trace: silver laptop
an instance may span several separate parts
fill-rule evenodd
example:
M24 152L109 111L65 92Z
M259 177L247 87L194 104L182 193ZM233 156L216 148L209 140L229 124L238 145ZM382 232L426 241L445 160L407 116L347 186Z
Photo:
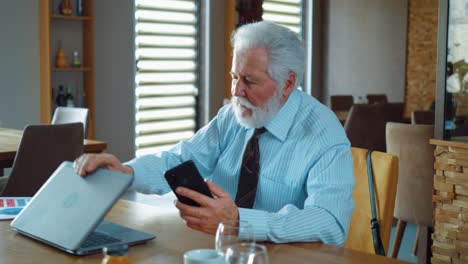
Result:
M132 176L105 169L100 169L84 178L77 175L74 170L71 162L64 161L56 170L16 218L11 222L11 228L20 233L43 242L70 253L78 255L83 255L101 252L103 247L121 244L131 245L140 243L156 238L151 234L145 233L103 220L106 214L132 182Z

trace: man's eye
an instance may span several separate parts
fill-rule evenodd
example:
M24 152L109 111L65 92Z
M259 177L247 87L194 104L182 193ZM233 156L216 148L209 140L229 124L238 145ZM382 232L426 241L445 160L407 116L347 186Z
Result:
M256 84L252 81L247 79L245 79L245 83L248 85L252 84Z

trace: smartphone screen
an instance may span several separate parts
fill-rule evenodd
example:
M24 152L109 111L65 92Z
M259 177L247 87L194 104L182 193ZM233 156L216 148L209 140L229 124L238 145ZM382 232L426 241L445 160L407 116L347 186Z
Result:
M175 189L180 186L188 188L203 194L212 198L214 197L209 190L204 180L198 171L193 161L189 160L173 168L168 170L164 175L169 185L176 195L179 201L188 205L195 206L200 206L197 202L193 201L193 200L175 193Z

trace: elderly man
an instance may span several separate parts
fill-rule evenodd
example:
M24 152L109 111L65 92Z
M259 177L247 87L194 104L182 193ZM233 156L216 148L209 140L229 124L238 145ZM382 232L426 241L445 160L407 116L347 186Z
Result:
M199 203L201 207L193 207L177 201L176 206L188 226L194 229L213 234L219 222L239 219L252 225L256 240L277 242L318 241L339 246L345 241L353 206L352 192L354 184L352 160L349 142L342 127L334 114L316 100L297 89L303 78L305 56L301 41L290 29L268 22L259 22L240 27L233 36L232 41L234 55L231 72L232 80L232 103L222 108L209 124L198 131L190 140L182 141L168 151L137 158L123 165L115 156L108 154L86 154L75 161L77 173L83 176L93 171L100 166L134 175L133 187L142 192L162 194L169 192L170 188L163 175L165 171L187 160L193 160L215 198L211 198L189 189L180 187L175 192Z

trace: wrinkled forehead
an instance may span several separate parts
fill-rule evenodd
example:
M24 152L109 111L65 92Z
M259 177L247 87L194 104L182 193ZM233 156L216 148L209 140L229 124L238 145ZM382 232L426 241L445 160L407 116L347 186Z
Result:
M248 65L257 68L257 70L262 70L267 71L269 64L269 56L267 49L263 48L250 48L252 49L240 50L234 54L232 68L243 68Z

